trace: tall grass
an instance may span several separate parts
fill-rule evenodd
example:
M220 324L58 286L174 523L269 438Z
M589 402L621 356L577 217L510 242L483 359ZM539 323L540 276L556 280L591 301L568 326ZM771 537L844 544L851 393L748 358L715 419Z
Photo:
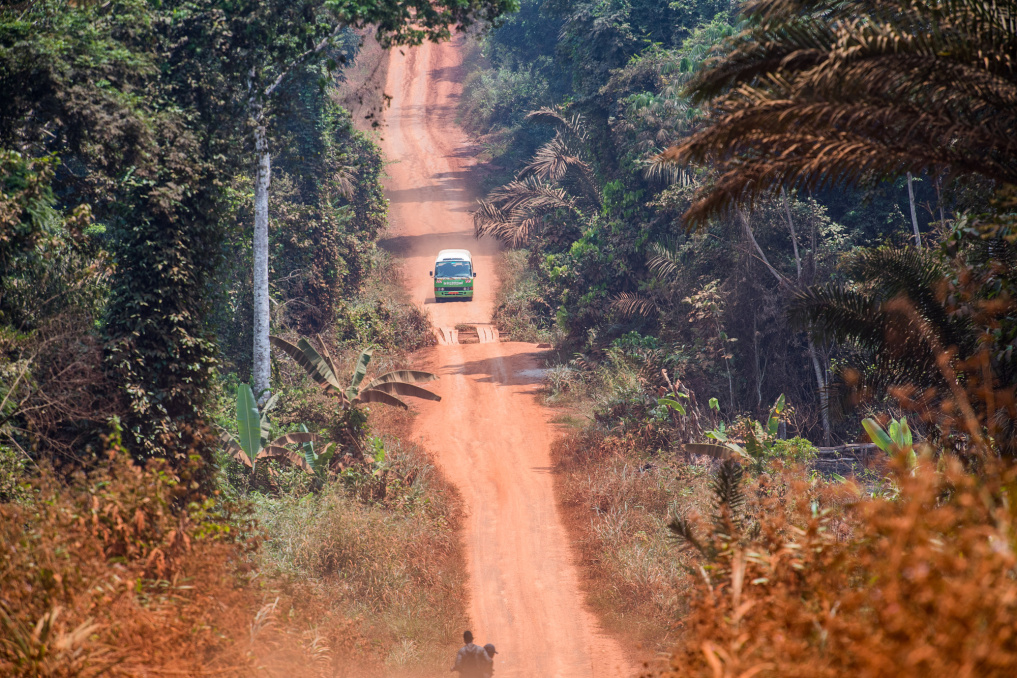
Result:
M191 498L188 484L172 474L160 459L143 469L134 466L124 451L114 444L110 460L91 473L60 480L45 469L30 489L30 498L18 503L0 503L0 676L56 676L220 675L224 676L277 675L297 669L303 676L332 676L337 665L350 665L369 673L379 664L348 619L323 616L300 595L301 591L274 578L256 576L249 557L258 547L245 514L232 514L209 503L180 506Z
M708 464L689 464L671 454L642 455L622 439L589 430L573 432L556 442L552 450L558 495L573 537L579 549L587 581L588 599L598 612L607 628L650 650L662 651L675 642L682 617L687 613L693 584L689 573L694 561L678 551L667 525L667 516L673 512L684 514L701 509L706 497L705 489L710 469Z
M328 602L332 614L357 620L360 632L382 649L388 675L444 673L466 620L463 593L466 577L457 534L461 510L453 488L429 465L419 449L390 442L384 466L346 474L317 495L259 496L254 501L255 515L268 536L262 550L261 568L305 582L314 597Z

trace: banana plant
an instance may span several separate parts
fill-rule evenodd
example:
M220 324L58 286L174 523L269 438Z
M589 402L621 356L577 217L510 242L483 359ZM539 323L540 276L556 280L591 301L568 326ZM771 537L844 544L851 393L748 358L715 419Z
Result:
M897 420L891 418L888 428L884 429L875 419L867 418L862 421L862 425L873 443L881 450L892 456L904 455L909 468L914 468L917 464L917 457L913 444L913 436L905 416Z
M686 410L682 403L677 399L680 398L688 399L687 395L683 393L668 392L667 394L657 399L658 406L671 409L682 415L686 415Z
M301 458L295 464L306 472L323 479L327 470L329 463L334 456L339 446L334 442L328 442L319 454L315 449L314 440L309 440L301 445ZM300 428L301 432L308 433L306 426L301 423Z
M271 398L260 412L251 386L245 383L238 385L236 403L236 419L238 434L236 438L224 430L221 435L227 451L232 457L243 464L254 472L257 461L264 459L284 459L296 465L301 466L306 463L304 458L287 448L288 445L303 444L312 444L316 442L326 442L323 438L307 431L305 426L302 432L288 434L269 441L270 425L267 414L276 406L276 397Z
M759 422L752 421L741 444L730 439L726 428L722 421L717 428L706 433L707 437L716 440L718 444L705 443L685 445L687 451L697 454L704 454L720 458L736 457L751 463L757 472L762 471L766 460L774 455L773 448L778 435L781 416L786 408L785 394L781 394L775 402L769 413L765 429Z
M318 337L320 352L303 337L295 344L276 336L270 336L271 344L291 357L306 371L308 375L326 391L338 397L345 409L369 403L382 403L406 409L407 405L399 396L407 396L440 402L440 396L417 385L439 379L436 375L428 372L409 370L396 370L378 376L362 387L373 352L371 347L362 351L357 359L351 379L344 387L337 378L339 371L324 342Z

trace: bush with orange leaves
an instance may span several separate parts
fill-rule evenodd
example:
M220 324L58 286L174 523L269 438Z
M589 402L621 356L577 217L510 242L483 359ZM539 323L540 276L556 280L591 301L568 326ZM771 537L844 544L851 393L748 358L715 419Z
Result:
M954 459L942 458L937 465L927 459L910 471L903 461L893 467L889 476L896 490L890 497L860 498L849 483L821 487L799 475L796 480L763 479L757 483L749 511L740 471L727 461L714 483L716 512L708 529L677 519L671 525L681 541L703 554L700 583L682 641L674 651L664 676L731 678L779 676L783 678L938 676L1017 676L1017 502L1017 476L1011 471L973 476Z
M211 503L194 503L190 485L159 459L142 468L134 465L115 437L110 443L109 461L93 472L60 481L45 471L25 504L0 503L0 676L188 675L249 676L257 668L261 675L280 675L299 667L301 676L335 675L337 662L348 663L362 644L347 619L329 619L327 612L308 604L297 587L262 583L260 591L251 585L247 554L257 546L244 516L230 515L221 507L213 512Z

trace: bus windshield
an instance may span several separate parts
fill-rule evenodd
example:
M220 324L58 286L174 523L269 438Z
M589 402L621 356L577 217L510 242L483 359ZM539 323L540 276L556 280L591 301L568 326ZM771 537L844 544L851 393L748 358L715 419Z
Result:
M436 262L435 277L446 278L471 278L471 267L470 262L460 260L442 261Z

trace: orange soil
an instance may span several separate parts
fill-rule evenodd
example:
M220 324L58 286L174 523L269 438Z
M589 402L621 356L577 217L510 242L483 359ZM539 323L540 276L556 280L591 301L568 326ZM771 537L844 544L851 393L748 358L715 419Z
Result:
M412 425L412 436L421 442L461 492L469 515L464 531L470 580L469 609L477 641L497 644L496 676L573 678L629 675L635 671L619 644L599 631L596 621L584 604L574 556L555 499L548 452L554 435L549 411L540 404L539 350L532 343L491 343L442 345L420 351L414 362L441 375L433 389L444 398L440 403L423 402ZM389 163L388 193L393 235L382 244L403 259L406 288L413 301L429 311L436 327L451 327L458 323L490 323L497 279L498 247L493 241L474 239L470 214L477 196L469 181L477 150L454 123L462 42L462 36L451 43L392 52L386 91L394 96L382 133L382 145ZM432 279L427 276L438 250L463 247L472 250L477 271L476 294L473 302L434 303Z

